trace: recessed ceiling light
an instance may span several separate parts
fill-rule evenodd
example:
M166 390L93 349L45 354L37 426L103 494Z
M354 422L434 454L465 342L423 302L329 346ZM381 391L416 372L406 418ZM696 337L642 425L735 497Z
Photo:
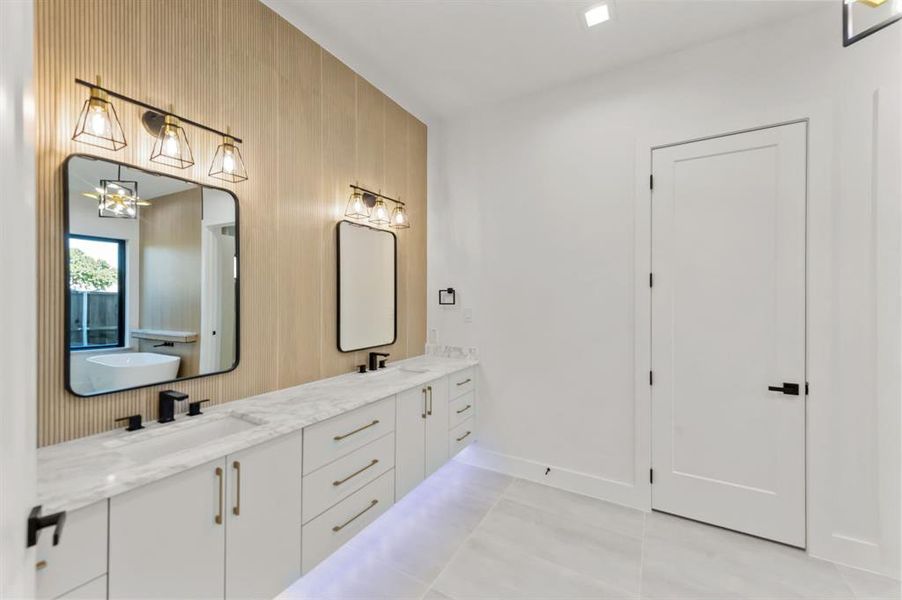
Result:
M592 7L586 10L584 14L586 25L587 27L591 27L607 21L611 19L611 13L609 5L606 2Z

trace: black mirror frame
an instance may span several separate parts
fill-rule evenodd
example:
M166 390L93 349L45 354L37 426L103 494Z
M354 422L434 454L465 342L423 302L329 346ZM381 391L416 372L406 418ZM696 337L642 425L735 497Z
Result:
M239 366L241 341L241 301L240 286L241 282L240 205L237 195L232 191L221 187L209 185L163 172L149 170L130 164L93 155L77 153L67 156L62 165L63 188L63 233L61 241L63 254L64 272L63 342L64 352L64 375L65 389L74 396L85 398L107 395L139 389L223 374L234 371ZM68 241L70 232L69 211L69 166L71 161L77 158L105 162L156 176L167 177L206 188L224 192L233 198L235 213L235 358L231 367L225 370L206 373L143 385L85 394L74 391L71 386L71 351L69 346L70 332L68 316L70 312L70 295L68 291L69 280Z
M395 344L397 340L398 312L398 260L397 235L391 231L358 223L350 220L345 219L338 222L335 227L336 249L336 345L341 353L348 353L375 348L381 348ZM393 239L394 257L394 280L393 285L394 301L393 337L389 343L345 350L341 347L341 257L340 226L344 223L357 227L366 228L391 235Z
M902 12L886 20L860 32L850 37L848 35L848 29L850 18L851 4L846 2L846 0L839 0L842 5L842 26L843 46L847 47L856 42L872 34L877 32L902 19Z

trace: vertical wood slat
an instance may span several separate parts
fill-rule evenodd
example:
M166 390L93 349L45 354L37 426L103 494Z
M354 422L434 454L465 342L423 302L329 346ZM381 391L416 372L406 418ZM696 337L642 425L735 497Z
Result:
M155 418L157 391L171 387L215 404L350 371L366 353L339 353L336 342L335 225L342 217L352 181L401 195L410 208L412 228L399 233L399 338L388 350L395 359L422 353L425 341L426 126L258 1L243 0L37 0L35 80L37 118L38 304L38 439L41 446L109 430L118 416L137 413ZM64 390L64 321L62 161L71 153L85 153L234 190L239 199L241 227L241 365L233 372L179 383L88 398L75 397ZM183 171L147 161L154 141L140 126L141 109L114 101L129 145L117 153L72 142L70 136L87 91L73 82L74 77L92 80L99 73L108 87L219 127L230 126L245 139L242 149L251 179L232 186L205 175L219 140L204 131L187 128L197 164Z

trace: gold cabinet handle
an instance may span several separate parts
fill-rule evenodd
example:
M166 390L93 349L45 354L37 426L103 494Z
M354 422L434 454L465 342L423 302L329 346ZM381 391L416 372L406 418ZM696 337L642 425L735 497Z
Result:
M422 390L423 396L423 411L421 415L422 418L425 419L427 418L427 388L423 388Z
M240 516L241 487L241 466L239 461L234 461L232 465L236 472L237 477L236 480L236 503L232 510L233 514L236 516Z
M378 499L373 499L370 504L370 505L352 517L347 521L340 525L335 526L332 528L333 532L338 532L347 526L361 516L378 504Z
M358 428L348 433L341 435L334 436L334 441L339 441L358 433L376 425L381 422L377 419L371 422L371 423Z
M222 468L218 467L215 470L215 474L218 479L219 489L218 514L215 516L214 521L216 524L221 525L223 521L223 472Z
M459 382L455 385L460 386L461 386L471 382L472 380L471 378L467 378L466 380Z
M374 458L370 463L353 473L340 480L333 481L332 485L337 487L343 484L349 480L378 464L379 460Z
M457 414L460 414L466 411L471 408L472 404L468 404L464 407L456 411Z
M432 386L427 386L428 394L428 406L427 415L431 416L433 413L433 391Z
M45 560L39 560L35 565L36 570L41 570L45 569L48 565L47 561Z
M464 435L458 438L456 438L456 441L459 442L466 438L467 437L471 434L471 431L467 431Z

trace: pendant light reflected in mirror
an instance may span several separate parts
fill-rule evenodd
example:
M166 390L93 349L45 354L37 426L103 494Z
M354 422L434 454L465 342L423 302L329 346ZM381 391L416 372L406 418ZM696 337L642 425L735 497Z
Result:
M194 165L193 155L184 130L179 119L170 113L164 116L164 122L153 147L150 160L154 162L183 169Z
M240 151L235 142L234 138L227 134L224 137L216 152L208 174L212 177L229 182L234 183L240 182L248 179L246 169Z
M120 166L117 172L117 178L113 180L101 179L99 187L96 187L94 192L83 192L82 195L96 200L98 205L98 216L102 218L114 218L137 219L139 206L150 206L149 202L142 200L138 194L138 182L133 180L123 180L122 175L122 167Z
M100 88L101 81L98 75L96 81L97 87L90 87L89 98L85 101L75 128L72 140L111 150L118 151L127 145L118 116L106 92Z

